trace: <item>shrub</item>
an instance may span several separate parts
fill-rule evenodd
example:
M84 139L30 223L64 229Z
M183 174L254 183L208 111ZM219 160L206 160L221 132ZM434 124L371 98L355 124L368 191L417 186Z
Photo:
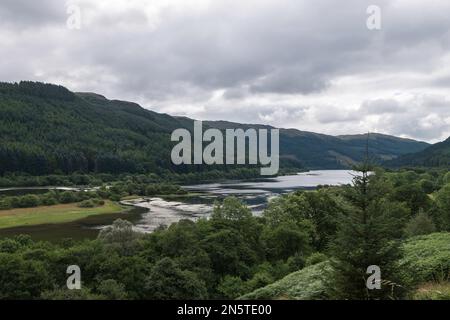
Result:
M105 203L106 202L102 199L94 198L90 200L97 206L103 206Z
M127 299L127 295L126 292L125 287L123 284L119 283L115 280L111 279L108 279L101 282L98 288L98 290L101 295L105 297L109 300L123 300Z
M31 195L26 195L22 197L20 197L19 203L19 207L24 208L35 207L39 205L40 201L39 197L35 195L29 194Z
M428 216L425 212L421 211L406 224L405 231L406 235L410 237L429 234L435 232L436 229L432 219Z
M305 267L305 259L302 253L297 253L296 254L288 258L287 262L286 262L288 267L291 272L297 271Z
M12 208L12 205L10 199L7 198L5 199L0 200L0 210L7 210Z
M445 279L449 275L450 269L450 233L435 233L423 236L414 237L406 240L403 246L404 254L404 258L400 260L400 270L402 270L406 279L412 284L424 283L425 282Z
M72 203L77 201L77 199L74 193L69 191L65 191L67 192L63 192L60 196L60 202L63 203Z
M56 205L58 202L55 197L51 196L44 196L41 200L43 205L51 206L52 205Z
M96 204L91 199L89 200L85 200L78 204L79 207L82 208L92 208L96 206Z
M316 252L312 254L306 259L305 265L307 266L311 266L325 261L329 259L328 258L325 254L318 252Z
M234 299L244 294L249 291L246 283L240 277L227 275L223 278L218 286L218 291L222 294L225 299Z

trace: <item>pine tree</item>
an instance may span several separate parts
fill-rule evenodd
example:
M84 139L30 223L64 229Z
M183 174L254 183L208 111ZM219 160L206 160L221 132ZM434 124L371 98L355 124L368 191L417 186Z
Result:
M332 262L335 272L332 282L328 283L330 294L335 299L390 299L397 298L406 293L398 278L397 262L401 256L401 251L399 245L399 239L401 235L401 227L408 212L406 208L399 203L388 201L386 195L388 189L385 182L376 174L371 174L372 166L367 161L357 169L361 173L354 177L353 185L345 189L344 197L348 205L347 212L340 220L336 237L331 247ZM377 265L381 271L381 289L375 289L369 290L366 285L367 279L371 274L367 274L367 267Z

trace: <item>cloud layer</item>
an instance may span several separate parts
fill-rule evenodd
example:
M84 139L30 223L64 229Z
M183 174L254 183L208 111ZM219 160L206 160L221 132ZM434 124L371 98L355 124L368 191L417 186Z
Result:
M450 18L450 3L446 0L429 2L406 0L379 1L349 0L338 4L331 0L302 1L296 0L250 0L242 1L210 0L125 0L71 1L67 3L56 0L33 2L22 0L3 0L0 5L0 80L5 81L34 80L59 83L77 91L94 91L110 97L135 101L154 110L203 119L219 119L272 125L333 134L355 133L375 131L430 141L442 140L450 135ZM373 3L381 8L381 30L368 30L366 8ZM67 5L79 6L81 14L81 30L69 29L66 24L68 18Z

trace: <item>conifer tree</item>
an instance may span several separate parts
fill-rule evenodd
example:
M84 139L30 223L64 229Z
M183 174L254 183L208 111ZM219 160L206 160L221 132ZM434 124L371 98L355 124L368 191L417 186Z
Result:
M401 285L397 268L397 262L401 256L401 251L399 245L399 239L401 235L401 227L408 213L404 205L387 200L386 196L388 191L385 181L375 174L370 174L373 169L368 160L356 169L360 173L354 177L353 185L346 188L343 195L348 205L345 215L340 220L335 240L331 246L332 262L335 272L332 282L328 283L330 293L333 298L340 299L396 299L405 293L405 288ZM374 265L381 269L381 289L367 289L367 280L371 273L367 274L367 268Z

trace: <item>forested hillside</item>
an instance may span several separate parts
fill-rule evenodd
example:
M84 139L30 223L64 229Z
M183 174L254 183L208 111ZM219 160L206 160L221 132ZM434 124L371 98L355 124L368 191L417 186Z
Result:
M340 136L333 136L291 129L280 129L280 151L282 163L287 164L298 164L302 167L310 169L328 169L347 168L361 161L366 157L367 139L367 134ZM389 159L394 159L403 154L418 152L425 148L429 145L423 142L375 133L369 134L369 156L374 163L379 163ZM231 128L241 128L245 129L250 127L263 128L273 128L269 126L242 124L223 121L209 121L205 123L210 126L222 129Z
M18 84L0 84L0 173L22 171L33 174L84 172L133 172L148 171L157 172L162 168L170 168L170 131L186 125L183 120L146 110L133 103L118 101L111 101L101 96L92 94L75 94L62 87L38 83L22 82Z
M143 172L158 173L172 171L183 172L200 168L183 168L172 166L170 162L170 152L173 145L170 141L170 133L177 128L191 128L193 119L175 117L150 111L134 103L107 99L101 95L90 93L74 93L61 86L31 82L0 83L0 174L11 172L24 172L35 175L57 173L90 172L113 173L128 172L132 173ZM322 169L347 168L365 158L366 139L364 135L336 137L290 129L282 129L280 137L281 166L287 168ZM370 137L370 155L376 161L395 158L403 154L421 151L426 147L427 143L375 134ZM265 127L224 122L206 122L205 127L209 126L223 129L227 127Z
M405 155L387 163L388 165L397 167L402 166L437 167L450 167L450 137L448 139L442 142L433 145L418 153Z

